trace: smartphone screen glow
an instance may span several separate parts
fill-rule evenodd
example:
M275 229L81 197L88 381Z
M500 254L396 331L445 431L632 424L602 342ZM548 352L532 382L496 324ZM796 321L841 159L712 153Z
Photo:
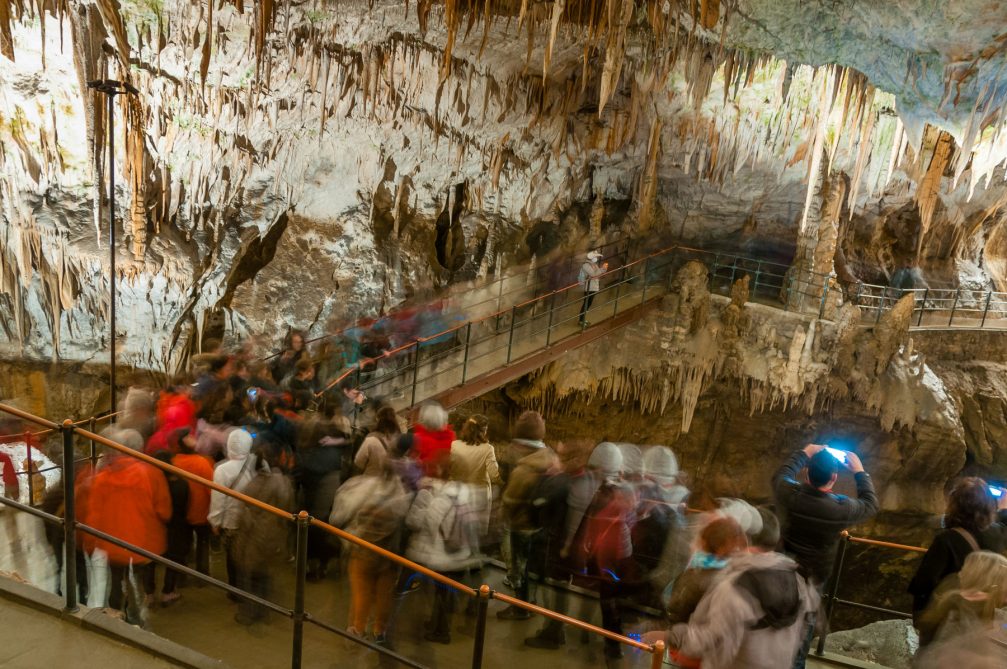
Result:
M844 451L830 447L826 447L825 451L827 451L838 461L843 464L845 464L847 459L845 451Z

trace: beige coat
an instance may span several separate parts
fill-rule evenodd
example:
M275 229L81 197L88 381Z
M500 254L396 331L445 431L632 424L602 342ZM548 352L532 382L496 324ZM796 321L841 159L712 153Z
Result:
M499 468L496 458L494 447L488 443L473 445L461 440L452 441L450 456L450 480L468 484L471 488L473 506L478 519L479 530L483 535L488 531L492 504L492 485L500 482Z

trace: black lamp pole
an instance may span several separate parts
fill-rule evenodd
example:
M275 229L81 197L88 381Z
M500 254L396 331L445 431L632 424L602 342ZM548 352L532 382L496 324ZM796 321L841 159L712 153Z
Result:
M116 279L115 202L114 156L114 97L120 94L139 94L138 90L128 82L106 79L89 81L87 87L105 94L107 102L109 200L110 295L110 413L117 411L116 387Z

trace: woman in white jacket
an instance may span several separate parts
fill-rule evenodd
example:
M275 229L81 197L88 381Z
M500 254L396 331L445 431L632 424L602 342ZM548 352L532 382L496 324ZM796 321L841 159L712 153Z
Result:
M420 488L406 518L406 526L413 531L406 553L408 558L456 580L463 580L469 571L480 568L483 562L478 543L478 520L474 512L472 486L456 481L446 481L438 477L426 477L420 481ZM455 591L438 584L435 591L434 610L425 639L432 642L450 644L450 627L455 601Z
M219 463L214 470L214 482L239 492L243 490L255 475L253 459L249 456L253 439L251 434L243 428L236 428L229 433L226 445L227 459ZM217 491L211 491L208 521L213 532L221 536L225 551L226 570L229 584L237 587L237 570L235 564L234 539L239 525L243 502Z

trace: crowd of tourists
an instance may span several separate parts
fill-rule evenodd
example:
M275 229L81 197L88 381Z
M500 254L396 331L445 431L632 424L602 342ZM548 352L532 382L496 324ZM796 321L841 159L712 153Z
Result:
M303 337L296 333L270 364L240 354L217 352L197 357L191 373L158 390L130 387L116 423L105 430L105 437L290 513L301 509L374 545L468 585L484 583L491 559L507 565L503 586L517 598L571 615L572 593L581 588L596 592L602 626L615 633L644 632L645 641L665 640L671 666L717 668L803 667L813 638L823 625L818 613L842 531L875 516L880 504L872 481L856 454L811 443L795 451L772 478L773 504L761 506L695 492L668 446L550 439L544 418L532 410L516 415L504 434L494 434L485 415L462 415L453 424L447 411L433 401L417 408L408 424L392 407L343 387L334 401L315 402L318 358L308 354ZM87 532L79 532L77 586L80 600L142 624L153 608L179 605L184 576L149 559L156 554L209 575L213 553L222 557L221 579L264 600L276 599L281 570L292 568L295 545L290 521L109 448L77 472L75 486L78 521L135 547L129 548ZM950 652L998 658L995 614L1007 601L1007 498L978 478L964 478L949 491L945 528L934 540L910 586L921 643L919 667L944 667ZM347 632L392 647L397 601L426 581L368 548L337 540L322 528L311 527L308 537L308 580L316 583L346 577L350 591ZM450 588L433 586L424 641L444 645L473 617ZM561 622L547 619L523 641L529 647L556 651L569 642ZM236 623L253 626L269 617L268 608L233 593ZM64 508L60 486L51 486L41 505L58 516ZM524 608L512 606L493 611L503 621L531 618ZM836 495L832 487L848 473L857 496ZM626 622L626 612L649 609L664 616ZM605 656L621 658L622 645L606 638ZM49 533L56 556L61 556L61 532Z

